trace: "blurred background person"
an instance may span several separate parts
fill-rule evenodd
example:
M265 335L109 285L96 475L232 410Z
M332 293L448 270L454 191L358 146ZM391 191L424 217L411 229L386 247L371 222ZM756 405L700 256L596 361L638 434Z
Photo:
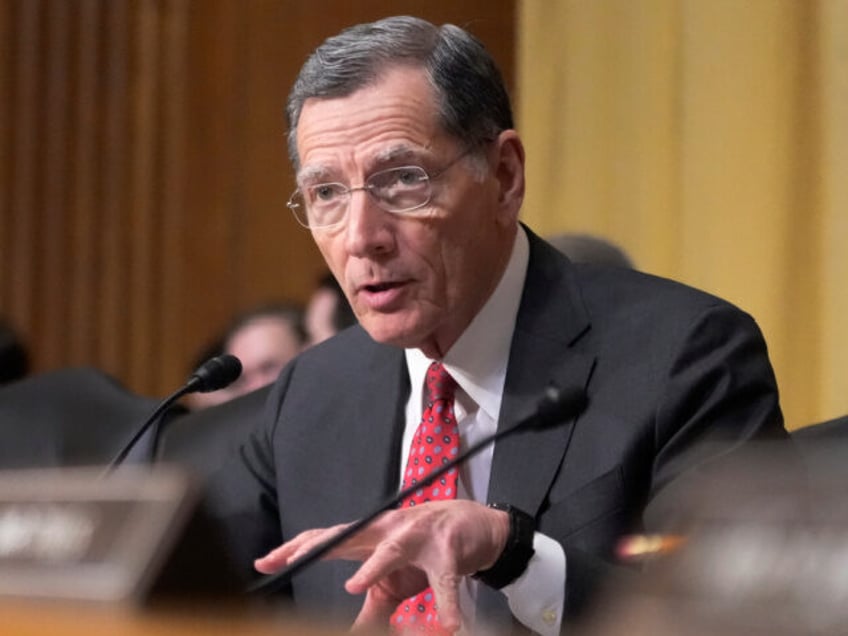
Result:
M331 273L327 273L319 281L309 300L305 311L304 324L308 344L313 345L327 339L342 330L356 323L356 319L352 309L336 279Z
M0 317L0 385L8 383L25 377L29 372L29 357L26 345L17 333L8 322Z
M548 241L573 262L580 263L590 263L622 267L633 269L634 265L632 258L626 253L624 249L607 239L595 235L583 233L563 233L547 237Z
M208 393L199 393L189 396L188 405L192 410L212 406L251 392L273 382L283 367L306 346L306 335L303 325L303 310L297 305L289 303L274 303L256 308L236 316L222 336L206 346L196 363L195 368L211 357L225 353L238 357L242 364L242 373L238 380L225 389Z
M283 367L302 350L305 342L305 334L303 328L303 313L300 307L290 304L276 304L254 310L237 318L225 337L223 345L224 352L234 355L242 361L242 374L232 386L233 391L238 395L250 392L271 383L276 379Z

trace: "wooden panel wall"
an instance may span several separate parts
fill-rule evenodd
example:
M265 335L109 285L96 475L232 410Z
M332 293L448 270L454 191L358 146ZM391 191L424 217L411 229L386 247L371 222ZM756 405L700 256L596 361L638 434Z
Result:
M283 107L286 93L304 57L322 40L346 25L402 12L467 26L491 47L512 85L515 31L515 0L370 0L353 3L339 0L0 0L0 314L9 317L29 342L36 372L71 365L92 365L113 374L138 393L167 394L183 381L198 349L237 311L271 298L304 301L324 266L308 235L289 216L284 203L294 183L285 153Z

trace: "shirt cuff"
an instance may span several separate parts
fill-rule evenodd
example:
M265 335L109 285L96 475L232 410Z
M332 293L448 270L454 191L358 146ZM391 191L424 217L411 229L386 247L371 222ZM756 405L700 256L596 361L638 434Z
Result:
M533 546L535 553L531 558L524 573L511 583L500 589L507 598L511 613L524 625L542 636L557 636L560 631L562 620L566 574L566 559L564 551L558 542L536 531L534 535Z

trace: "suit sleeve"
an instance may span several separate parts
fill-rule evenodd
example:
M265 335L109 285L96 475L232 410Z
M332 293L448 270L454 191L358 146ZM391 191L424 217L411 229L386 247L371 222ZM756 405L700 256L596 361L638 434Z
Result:
M238 449L210 478L206 496L208 504L224 535L231 557L249 581L259 577L253 566L253 561L283 542L279 519L272 440L278 412L291 372L287 367L269 394L262 415Z
M734 453L750 441L786 439L775 377L768 356L766 344L758 327L749 315L723 303L704 311L693 323L681 348L669 368L664 392L658 399L655 430L656 448L650 496L644 519L649 531L661 523L661 516L655 516L656 504L668 498L681 488L688 488L691 480L707 478L712 471L720 471Z
M664 362L653 406L653 426L648 428L653 456L649 459L648 482L644 498L635 512L635 530L662 531L666 513L681 492L686 492L713 471L719 471L740 449L753 440L787 439L779 404L777 386L762 334L752 318L731 305L718 301L707 306L691 319ZM571 619L581 617L597 593L600 582L615 572L619 576L636 576L633 568L615 565L611 554L606 560L595 553L570 547L565 543L567 574L565 597L566 616Z

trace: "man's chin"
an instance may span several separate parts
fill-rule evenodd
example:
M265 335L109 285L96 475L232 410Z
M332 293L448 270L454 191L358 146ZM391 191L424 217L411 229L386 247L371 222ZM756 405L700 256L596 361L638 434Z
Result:
M420 329L413 329L409 325L399 324L397 320L379 319L365 319L360 321L361 325L376 342L401 348L418 348L424 339Z

